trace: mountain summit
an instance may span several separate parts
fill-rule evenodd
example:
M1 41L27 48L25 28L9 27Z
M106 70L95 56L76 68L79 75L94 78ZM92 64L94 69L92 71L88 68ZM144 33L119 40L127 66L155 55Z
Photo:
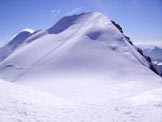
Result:
M111 99L111 97L105 98L107 96L111 95L111 91L122 96L135 94L146 90L155 88L161 79L153 72L149 68L150 64L132 43L129 38L124 35L121 31L121 27L113 22L104 15L97 12L89 12L71 16L64 17L53 26L47 30L35 32L26 39L20 43L25 42L22 47L19 48L0 63L0 78L9 81L29 86L52 93L55 93L56 95L70 99L88 101L86 100L94 101Z
M77 15L67 16L64 17L58 21L55 25L48 29L49 34L50 33L57 34L64 31L65 30L71 26L76 24L79 23L81 24L82 22L82 24L87 20L91 18L93 18L97 16L100 17L98 16L103 16L101 13L97 12L91 12L87 13L82 13Z

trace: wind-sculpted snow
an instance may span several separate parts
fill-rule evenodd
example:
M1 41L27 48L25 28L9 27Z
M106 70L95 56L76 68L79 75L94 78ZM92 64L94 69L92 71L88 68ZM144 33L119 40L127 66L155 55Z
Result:
M86 35L92 40L96 40L101 34L101 32L100 31L96 31L88 34Z

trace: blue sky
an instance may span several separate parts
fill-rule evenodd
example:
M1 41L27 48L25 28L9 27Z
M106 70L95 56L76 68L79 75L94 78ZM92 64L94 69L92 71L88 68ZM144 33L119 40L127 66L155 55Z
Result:
M31 28L35 30L42 29L46 29L50 27L56 23L60 18L66 15L74 14L82 12L95 11L101 12L108 16L110 19L114 20L121 25L123 29L125 34L131 38L133 42L153 44L162 44L162 0L0 0L0 25L1 29L0 34L0 44L4 44L17 33L25 28Z

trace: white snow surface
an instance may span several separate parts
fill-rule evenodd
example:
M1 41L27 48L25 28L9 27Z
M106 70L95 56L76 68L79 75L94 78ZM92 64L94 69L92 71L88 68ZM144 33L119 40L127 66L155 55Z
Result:
M124 36L111 22L107 17L102 14L97 12L87 13L65 17L49 29L37 32L25 40L22 46L0 63L0 78L17 84L13 84L2 81L2 88L0 94L4 96L0 98L3 102L0 103L0 112L2 112L0 119L16 122L63 122L144 122L162 122L162 78L157 75L148 68L148 63L142 55L126 40ZM38 92L31 89L30 90L18 85L22 85L42 91L43 92ZM23 100L27 102L23 105ZM48 93L51 94L49 97Z
M8 43L2 47L0 49L0 63L2 61L10 55L16 50L21 47L22 47L23 44L25 40L33 34L34 30L29 29L25 29L23 30L19 33L14 36L9 43Z
M158 89L143 93L135 96L123 98L119 98L115 100L95 104L93 103L75 103L71 101L66 100L53 95L48 94L38 91L27 88L26 87L0 80L0 122L108 122L162 122L162 115L161 117L162 110L162 87Z
M34 30L29 28L26 28L21 31L28 31L26 32L34 33L35 31Z

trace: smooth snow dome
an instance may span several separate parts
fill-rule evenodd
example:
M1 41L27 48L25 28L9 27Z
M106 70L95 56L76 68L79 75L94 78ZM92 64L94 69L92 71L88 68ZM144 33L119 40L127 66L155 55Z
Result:
M33 31L34 30L29 29L25 29L23 30L18 34L13 37L13 39L11 39L11 41L4 46L0 48L0 61L4 60L6 58L11 54L18 48L22 46L25 40L32 35Z
M35 31L32 29L26 28L21 31L26 31L32 33Z
M1 79L45 92L54 96L53 98L47 96L48 106L44 100L38 102L38 106L35 102L26 107L25 111L29 116L28 120L23 114L21 117L26 119L24 121L33 122L37 120L41 122L47 121L50 122L56 121L61 122L73 121L78 122L99 122L97 121L106 122L135 122L161 122L162 120L161 116L162 112L161 101L162 78L149 69L149 63L126 38L124 34L119 31L114 25L111 20L101 13L95 12L90 12L71 16L64 17L53 26L46 30L42 30L35 32L30 36L24 40L22 45L0 63L0 79ZM57 104L61 99L68 102L62 103L60 108ZM14 113L18 113L7 105L3 104ZM24 96L30 96L27 89L25 91ZM11 100L8 96L6 97L12 101L18 101L14 98L13 100L11 94ZM13 93L17 93L13 86L12 88ZM23 109L18 107L16 103L18 110L22 110ZM43 98L42 94L41 92L39 97ZM26 102L31 103L32 99ZM31 91L32 94L38 93ZM49 99L56 102L50 102ZM4 97L3 101L7 100ZM20 87L20 93L22 90ZM147 100L141 100L142 98ZM34 111L36 114L33 115Z

